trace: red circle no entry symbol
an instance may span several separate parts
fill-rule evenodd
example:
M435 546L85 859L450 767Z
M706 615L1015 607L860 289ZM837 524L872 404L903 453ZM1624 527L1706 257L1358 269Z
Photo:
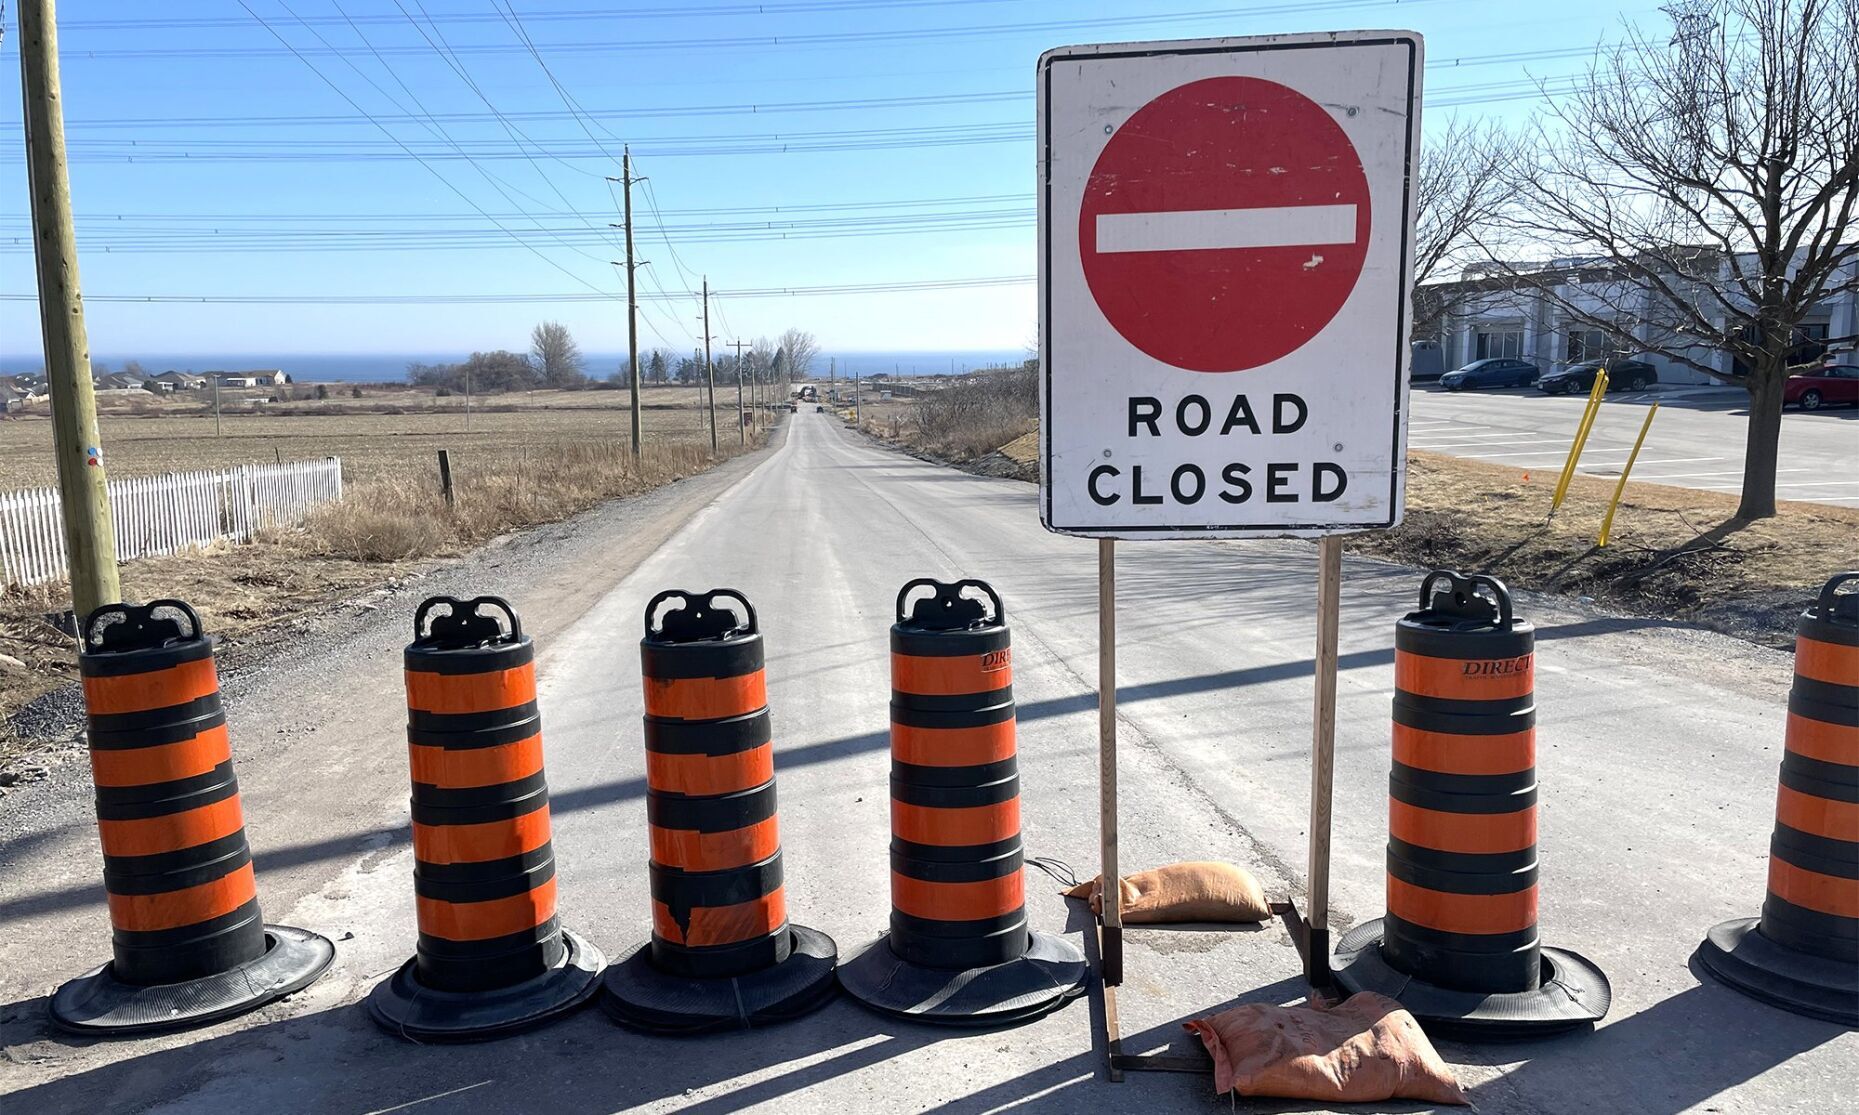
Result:
M1111 137L1096 161L1086 187L1079 224L1080 253L1087 284L1110 325L1133 346L1163 363L1197 372L1242 372L1285 357L1315 337L1339 311L1360 277L1370 230L1369 190L1359 155L1327 109L1284 85L1258 78L1232 76L1203 79L1169 90L1137 111Z

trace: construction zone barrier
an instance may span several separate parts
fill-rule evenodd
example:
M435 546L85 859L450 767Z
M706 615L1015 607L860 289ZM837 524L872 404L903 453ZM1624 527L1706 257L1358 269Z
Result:
M1859 581L1859 570L1833 576L1798 621L1794 680L1788 703L1784 756L1781 763L1766 895L1758 918L1731 920L1711 929L1695 955L1701 966L1736 989L1793 1012L1859 1026L1859 593L1838 593L1841 584Z
M725 1028L743 1028L797 1017L826 1003L835 992L836 946L828 935L788 921L776 803L771 722L766 699L763 643L755 611L744 595L729 588L702 593L667 590L648 602L642 646L652 934L608 969L602 1006L620 1023L653 1033L692 1033Z
M531 1028L583 1005L594 996L605 960L599 949L560 926L532 642L507 602L492 596L466 601L440 596L423 601L414 616L414 640L404 650L418 936L415 956L368 996L369 1013L388 1032L420 1042L478 1040Z
M1611 1002L1611 987L1598 968L1576 953L1540 945L1537 928L1537 784L1535 768L1534 628L1514 619L1508 590L1494 578L1436 570L1422 580L1419 609L1397 623L1385 916L1353 928L1337 944L1337 979L1348 992L1375 991L1400 1001L1429 1030L1473 1037L1539 1034L1593 1022L1604 1016Z
M309 985L331 965L335 949L327 939L305 930L263 923L214 658L214 645L193 609L179 600L158 600L146 605L110 604L93 611L84 622L79 654L106 893L113 930L113 961L58 988L49 1001L51 1019L63 1029L89 1034L120 1035L200 1025L244 1013Z
M1032 1019L1083 993L1086 968L1082 953L1065 940L1029 930L1026 914L1010 637L999 596L986 582L919 579L908 582L898 594L896 622L891 629L891 930L841 967L840 982L854 998L882 1013L918 1021L955 1025L993 1025ZM931 590L910 606L910 596L919 589Z

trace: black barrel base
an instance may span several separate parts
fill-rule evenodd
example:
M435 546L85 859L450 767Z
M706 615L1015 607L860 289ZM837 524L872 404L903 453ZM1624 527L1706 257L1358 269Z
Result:
M631 1029L663 1035L691 1035L717 1031L748 1029L791 1020L823 1007L839 990L835 977L838 954L834 940L819 931L790 922L791 947L786 959L756 972L725 978L696 978L667 973L651 964L650 939L634 946L606 971L600 1004L616 1022Z
M878 1013L910 1021L946 1026L983 1027L1011 1025L1029 1021L1056 1010L1084 994L1088 968L1082 951L1066 939L1031 931L1028 950L1017 959L988 967L959 970L926 967L904 960L891 949L887 933L840 967L840 982L852 997Z
M1577 953L1545 946L1541 948L1542 976L1540 987L1530 991L1487 993L1442 988L1396 969L1384 959L1381 946L1383 919L1374 919L1353 928L1339 940L1334 959L1335 979L1348 992L1373 991L1396 1000L1414 1016L1428 1034L1470 1040L1516 1040L1540 1037L1593 1024L1605 1016L1611 1005L1611 985L1599 968Z
M333 943L318 934L288 926L265 925L266 951L255 959L211 976L170 984L136 985L121 981L110 963L60 986L49 1000L49 1014L55 1026L70 1032L94 1036L127 1036L202 1026L245 1013L306 988L329 968L336 954Z
M585 1005L595 995L606 960L602 951L576 934L564 928L562 957L543 973L508 987L470 992L439 991L419 984L415 970L416 961L410 959L391 978L377 985L366 1000L372 1020L389 1033L417 1043L448 1043L487 1040L536 1028Z
M1782 946L1758 932L1758 918L1748 918L1721 923L1710 930L1694 955L1703 968L1736 990L1786 1010L1859 1028L1859 962L1834 960Z

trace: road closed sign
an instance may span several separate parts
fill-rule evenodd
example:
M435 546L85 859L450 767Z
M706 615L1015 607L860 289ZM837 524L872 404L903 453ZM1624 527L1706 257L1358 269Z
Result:
M1412 171L1418 155L1421 39L1410 32L1356 32L1061 48L1043 55L1039 68L1042 415L1042 520L1053 531L1103 537L1150 538L1329 533L1394 526L1402 513L1412 242Z

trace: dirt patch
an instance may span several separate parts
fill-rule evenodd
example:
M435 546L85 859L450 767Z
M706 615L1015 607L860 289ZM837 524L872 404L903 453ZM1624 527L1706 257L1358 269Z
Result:
M1859 565L1859 509L1783 501L1776 517L1742 525L1734 521L1736 495L1630 482L1617 512L1608 546L1595 545L1615 481L1577 475L1559 514L1548 519L1556 477L1553 473L1528 474L1499 465L1418 452L1410 454L1407 518L1397 530L1350 536L1347 549L1420 566L1451 566L1489 572L1517 586L1588 597L1627 610L1675 618L1772 645L1789 646L1796 615L1831 574Z

